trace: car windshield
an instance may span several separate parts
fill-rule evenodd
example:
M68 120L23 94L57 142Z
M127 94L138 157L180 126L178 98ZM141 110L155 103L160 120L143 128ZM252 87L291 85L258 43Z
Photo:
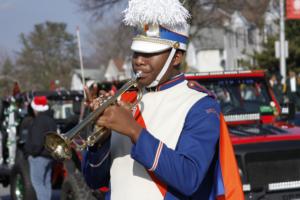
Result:
M222 112L226 115L236 114L255 113L259 113L262 106L270 106L271 98L268 92L268 89L265 80L261 78L236 78L232 79L218 79L202 80L198 80L199 83L208 89L214 92L221 106Z
M54 119L66 119L73 115L74 115L73 108L73 103L69 101L50 101L49 103L50 107L53 112L53 115Z

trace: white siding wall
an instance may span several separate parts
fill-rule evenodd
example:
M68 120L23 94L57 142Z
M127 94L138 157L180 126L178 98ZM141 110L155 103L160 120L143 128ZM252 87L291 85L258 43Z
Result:
M104 78L108 81L112 81L119 80L119 72L116 66L115 65L113 60L110 60L104 76L106 77Z
M223 56L220 52L220 50L202 50L197 53L197 68L195 68L201 72L214 71L219 71L224 69L221 66L221 62L223 58L222 56Z

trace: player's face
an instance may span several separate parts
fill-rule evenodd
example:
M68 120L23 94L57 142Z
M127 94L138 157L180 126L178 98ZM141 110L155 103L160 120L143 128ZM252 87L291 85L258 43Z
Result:
M146 86L151 84L155 79L163 67L170 53L170 49L165 51L157 53L142 53L134 52L132 62L132 64L134 72L142 71L142 75L140 79L139 80L139 84L143 86ZM161 80L160 83L162 83L170 79L172 75L172 67L169 67L169 68ZM171 64L172 66L172 61Z

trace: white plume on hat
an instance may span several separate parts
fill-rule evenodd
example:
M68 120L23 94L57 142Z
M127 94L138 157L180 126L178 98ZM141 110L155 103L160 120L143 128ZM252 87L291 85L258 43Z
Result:
M170 26L185 25L187 20L190 16L190 15L186 8L183 7L181 3L177 0L130 0L128 8L124 10L125 16L124 20L125 25L136 26L147 24L157 24Z
M128 8L123 11L125 15L123 20L126 25L132 26L136 27L137 32L140 31L134 39L133 37L133 42L131 46L131 49L136 52L149 53L154 53L161 52L165 50L173 47L176 42L177 44L177 48L185 51L187 46L188 38L188 32L189 26L187 20L190 16L188 10L181 4L179 0L129 0L128 4Z

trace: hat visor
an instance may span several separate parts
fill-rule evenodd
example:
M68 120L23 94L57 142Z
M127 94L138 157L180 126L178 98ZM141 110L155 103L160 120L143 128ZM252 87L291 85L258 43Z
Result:
M49 108L49 106L47 105L42 106L44 105L39 105L35 104L32 100L31 104L31 108L32 106L33 110L40 112L43 112L48 110Z
M132 42L131 49L132 51L142 53L156 53L164 51L171 48L171 46L165 44L149 42L150 41L143 41L135 40Z

